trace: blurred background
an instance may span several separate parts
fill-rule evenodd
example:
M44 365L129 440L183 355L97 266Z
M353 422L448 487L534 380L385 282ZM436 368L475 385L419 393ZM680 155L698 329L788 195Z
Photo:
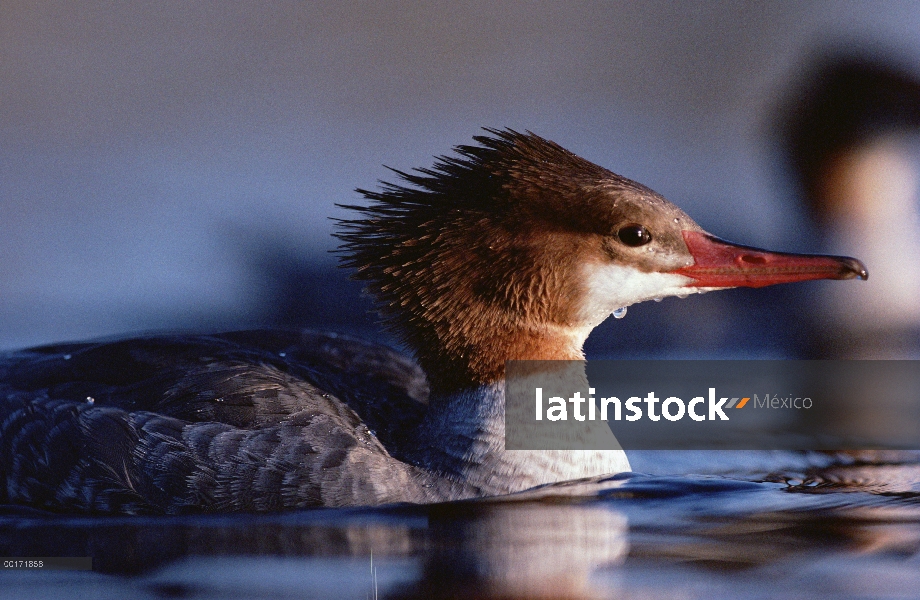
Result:
M588 339L588 356L751 357L852 356L917 357L920 320L920 154L917 79L920 75L920 2L512 2L434 3L174 2L140 3L3 0L0 4L0 349L146 331L194 331L265 327L315 327L346 331L386 341L357 285L335 266L332 217L345 216L333 203L358 201L354 187L372 188L394 168L424 167L486 126L533 130L592 161L658 190L721 238L779 250L837 252L863 258L872 274L868 282L816 282L759 290L741 290L632 306L626 318L607 322Z

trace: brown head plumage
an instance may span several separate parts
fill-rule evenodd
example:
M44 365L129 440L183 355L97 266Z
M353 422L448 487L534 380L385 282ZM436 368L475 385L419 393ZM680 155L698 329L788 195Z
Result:
M616 217L608 210L598 210L600 204L609 209L611 192L634 194L653 200L661 198L647 188L612 173L532 133L488 129L489 135L474 138L481 145L456 147L457 156L440 157L433 168L410 173L396 171L404 184L383 183L381 191L358 190L373 203L369 206L345 206L363 213L363 219L341 221L343 264L357 270L355 277L368 282L368 288L378 299L385 322L409 344L435 384L450 386L471 382L481 383L500 378L505 360L515 358L578 358L581 350L546 341L547 334L579 326L578 301L582 288L573 263L593 254L601 261L606 250L597 242L586 256L585 234L591 234L595 243L611 233Z

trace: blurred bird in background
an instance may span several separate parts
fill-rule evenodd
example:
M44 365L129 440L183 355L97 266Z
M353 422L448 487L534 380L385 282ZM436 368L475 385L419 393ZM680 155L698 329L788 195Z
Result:
M873 271L867 285L841 292L825 286L808 313L814 329L813 346L806 353L817 358L920 358L920 78L881 55L826 53L807 70L779 113L779 130L785 158L821 238L823 252L845 248L863 258Z

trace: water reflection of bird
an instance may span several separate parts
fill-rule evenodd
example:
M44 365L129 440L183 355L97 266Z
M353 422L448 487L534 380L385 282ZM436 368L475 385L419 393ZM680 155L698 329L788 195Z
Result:
M166 336L44 347L4 355L0 370L0 501L61 510L138 513L204 510L270 510L292 507L438 501L519 491L540 484L629 470L623 451L505 451L503 372L508 359L581 359L584 339L608 315L644 300L740 286L755 287L802 280L866 278L866 270L856 259L773 253L727 243L709 235L679 209L648 188L614 174L532 134L494 131L430 169L402 175L406 185L386 184L381 192L365 192L371 206L355 208L362 217L342 223L343 257L378 298L386 321L414 351L424 373L389 349L327 334L255 332L202 336Z

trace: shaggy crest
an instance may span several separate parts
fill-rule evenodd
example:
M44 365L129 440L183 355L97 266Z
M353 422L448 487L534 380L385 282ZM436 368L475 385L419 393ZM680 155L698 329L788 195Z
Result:
M479 146L460 146L455 149L458 156L441 156L431 169L417 169L415 173L396 171L402 183L383 182L381 191L357 190L372 202L369 206L343 206L360 212L364 218L340 221L342 264L356 269L355 278L369 282L367 289L377 297L385 324L411 346L435 385L474 381L482 383L500 378L505 361L476 364L487 357L522 358L561 358L557 355L542 356L537 342L512 349L510 340L528 337L522 330L537 322L560 327L570 326L577 282L564 280L574 254L564 238L547 244L547 236L574 231L608 234L607 224L597 221L589 208L594 189L615 187L654 196L652 191L581 158L554 143L528 132L487 129L491 136L476 136ZM571 202L584 202L587 210L572 210Z

